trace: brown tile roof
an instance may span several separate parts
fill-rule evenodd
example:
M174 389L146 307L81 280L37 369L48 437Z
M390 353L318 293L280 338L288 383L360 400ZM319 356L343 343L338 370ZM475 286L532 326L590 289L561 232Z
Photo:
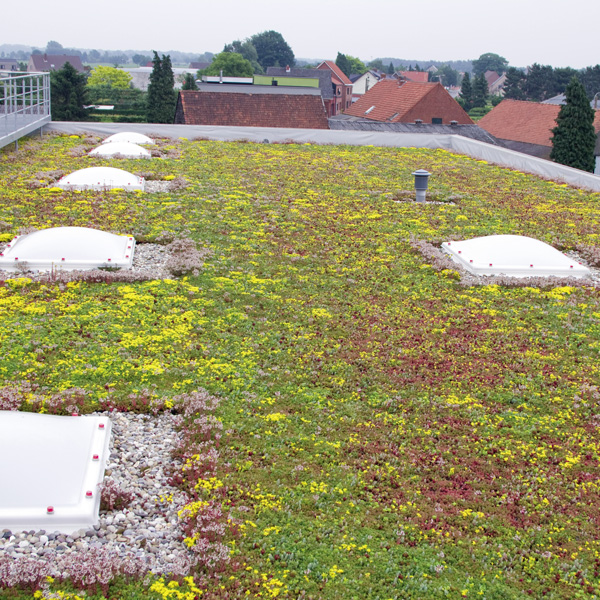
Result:
M86 72L79 55L64 55L31 54L30 60L33 64L34 70L39 71L53 71L61 69L68 62L80 73Z
M422 83L428 83L429 72L413 71L401 71L397 73L400 77L410 81Z
M344 112L348 115L370 119L377 121L396 122L414 122L418 119L430 124L432 117L443 118L442 123L447 124L454 120L461 124L472 124L473 122L467 114L439 83L428 83L404 82L393 79L383 79L377 83L349 108Z
M501 77L500 76L496 71L488 71L490 70L486 71L484 75L488 86L490 86Z
M179 93L175 119L175 123L203 125L264 127L283 127L329 129L326 113L320 94L254 93L250 90L224 93L217 91L194 91L186 90Z
M325 60L316 68L321 70L323 66L329 68L332 72L343 84L348 85L352 85L352 82L348 78L334 62L329 60Z
M556 120L561 107L556 105L505 99L479 121L478 125L496 137L502 139L551 147L552 130L556 125ZM600 130L600 111L596 111L594 125L597 134Z

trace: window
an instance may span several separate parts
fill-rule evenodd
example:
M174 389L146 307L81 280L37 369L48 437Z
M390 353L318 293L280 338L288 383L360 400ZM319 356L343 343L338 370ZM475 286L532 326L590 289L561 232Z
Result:
M441 118L434 118L436 117L432 118L432 124L443 124L443 119Z

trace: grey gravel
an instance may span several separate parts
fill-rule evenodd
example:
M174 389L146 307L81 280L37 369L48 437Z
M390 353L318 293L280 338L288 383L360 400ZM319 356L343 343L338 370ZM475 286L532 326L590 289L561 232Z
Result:
M165 264L170 255L165 245L150 243L140 243L135 246L132 268L131 270L135 273L152 275L153 279L164 279L172 277L168 273L165 268ZM11 279L25 277L35 280L48 276L48 272L41 272L25 270L13 271L5 271L0 269L0 279ZM6 248L6 243L0 243L0 253Z
M168 468L180 468L180 463L171 456L178 442L177 424L180 417L168 413L157 416L113 412L96 414L110 417L112 424L110 454L107 464L105 481L112 479L122 490L135 492L135 497L129 506L123 510L101 511L98 524L93 528L87 527L67 535L60 532L35 531L15 532L3 530L0 539L0 555L8 554L14 557L31 556L52 560L57 554L86 552L89 548L102 546L123 556L127 554L142 558L154 573L167 573L173 570L173 561L188 562L191 552L183 543L184 536L177 513L186 503L185 494L168 483Z

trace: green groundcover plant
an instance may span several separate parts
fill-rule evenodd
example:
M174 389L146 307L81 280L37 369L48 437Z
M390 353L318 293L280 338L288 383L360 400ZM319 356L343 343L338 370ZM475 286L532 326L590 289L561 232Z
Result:
M61 174L86 166L109 165L140 173L139 161L83 157L99 140L92 137L55 135L0 152L0 241L7 241L23 229L71 225L95 227L158 243L186 238L211 251L195 274L151 281L36 281L24 276L0 282L0 407L62 414L100 410L175 411L182 413L183 470L172 477L190 499L180 514L191 558L189 573L158 576L111 566L111 575L90 586L76 577L56 578L39 569L28 582L14 581L0 570L0 596L10 598L347 598L384 600L406 598L594 598L600 596L600 293L592 283L555 282L517 285L467 285L454 268L440 268L418 246L493 234L521 234L541 239L565 251L584 250L589 258L600 255L600 195L439 150L158 140L167 159L144 162L144 176L159 180L185 179L186 187L160 193L66 192L51 186ZM414 203L411 173L419 167L432 172L429 204Z

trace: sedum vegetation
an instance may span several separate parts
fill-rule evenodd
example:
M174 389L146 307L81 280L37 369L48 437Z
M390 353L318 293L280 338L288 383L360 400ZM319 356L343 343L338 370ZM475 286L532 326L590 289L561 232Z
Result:
M162 140L162 149L174 158L144 162L145 175L157 179L185 178L188 187L165 193L67 192L49 187L59 171L104 164L139 172L138 161L81 157L98 140L74 136L54 136L0 153L0 239L8 240L22 228L79 225L132 234L141 242L189 238L211 251L196 274L166 280L101 283L36 281L23 277L3 282L0 288L0 396L10 408L68 413L74 401L82 412L112 408L141 411L173 410L182 413L184 471L173 475L190 499L181 516L193 565L187 575L144 576L111 566L114 578L87 589L87 598L416 598L594 598L600 594L600 446L600 292L592 284L467 285L453 268L441 268L417 248L450 240L505 232L535 237L566 250L584 247L590 256L598 256L600 224L599 195L439 150ZM84 582L42 578L0 592L10 598L39 597L82 598ZM412 172L419 167L431 171L430 205L412 202Z

